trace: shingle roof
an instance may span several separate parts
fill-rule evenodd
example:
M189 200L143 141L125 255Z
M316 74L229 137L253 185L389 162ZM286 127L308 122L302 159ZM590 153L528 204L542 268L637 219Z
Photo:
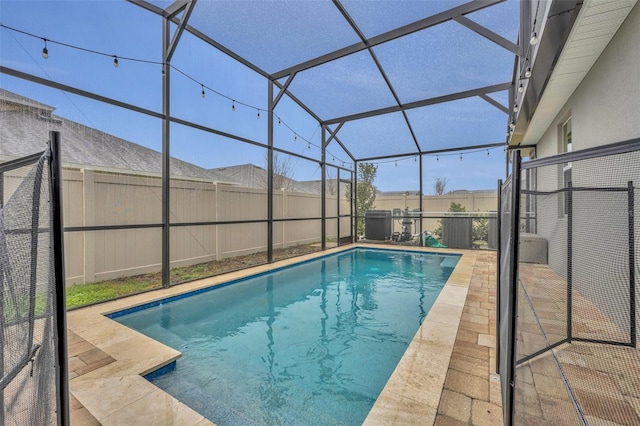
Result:
M161 174L161 153L90 127L52 114L55 108L0 88L0 156L14 158L25 156L45 149L50 130L61 132L63 164L68 167L103 169L116 172ZM171 175L228 183L251 188L266 188L267 172L264 168L252 164L248 164L212 169L206 169L172 157L171 164ZM320 193L320 181L299 182L284 176L282 180L282 186L291 191L306 193Z
M31 154L45 149L50 129L61 132L63 162L66 166L103 168L114 171L129 172L143 172L161 175L161 153L73 121L52 115L53 108L3 89L0 93L0 101L2 108L0 112L0 155L4 157L19 157ZM171 158L171 175L226 182L230 181L225 176L178 159Z
M224 177L228 181L235 182L244 187L257 188L265 188L267 183L267 171L263 168L250 163L241 165L210 169L210 171ZM281 186L290 191L306 193L320 193L319 185L310 185L306 182L300 182L284 176L275 175L280 177Z
M37 109L44 111L52 112L55 108L51 106L44 104L34 100L9 91L5 89L0 89L0 102L7 104L11 104L16 106L27 107ZM3 110L8 108L5 106Z

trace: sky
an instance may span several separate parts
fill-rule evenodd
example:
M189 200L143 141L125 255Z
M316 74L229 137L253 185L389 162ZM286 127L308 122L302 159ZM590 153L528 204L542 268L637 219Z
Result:
M160 113L162 109L161 18L133 4L117 0L18 1L2 0L0 4L0 23L37 36L36 38L0 27L0 59L1 65ZM222 1L200 0L190 22L270 73L358 41L357 36L329 2L315 3L314 11L324 16L312 16L309 1L295 0L262 2L236 1L221 9ZM267 143L267 80L189 33L185 32L172 58L171 85L171 112L173 116L260 143ZM402 103L509 81L514 56L456 23L450 21L439 28L412 34L404 45L394 41L374 48ZM318 115L327 119L395 104L370 55L363 52L297 74L289 89ZM159 151L162 138L162 120L0 73L0 87L55 107L55 114ZM475 98L410 110L407 114L422 150L504 142L508 116L480 98ZM447 179L447 190L495 189L497 180L505 177L505 156L503 147L423 156L423 192L431 194L436 177ZM171 156L208 168L250 163L265 167L266 149L175 123L171 125ZM388 153L415 152L415 145L401 113L345 123L337 135L361 158ZM381 1L346 0L343 4L368 37L463 3L455 0ZM320 159L321 131L319 123L285 95L275 109L274 142L277 147L308 157ZM375 161L379 171L375 184L381 190L419 190L418 157ZM512 0L467 16L514 42L517 31L517 0ZM319 163L291 157L293 180L320 180ZM334 141L328 146L327 162L352 168L351 159ZM507 107L506 91L489 95ZM42 59L43 38L47 38L48 59ZM60 42L94 51L88 52L55 43ZM156 6L167 7L169 1L155 0ZM118 57L119 67L113 67L114 55Z

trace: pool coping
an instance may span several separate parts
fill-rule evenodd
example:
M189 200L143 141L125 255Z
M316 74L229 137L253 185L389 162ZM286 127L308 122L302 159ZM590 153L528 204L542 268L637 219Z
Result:
M358 247L456 254L462 255L448 280L364 422L367 425L398 423L434 424L435 419L476 258L478 251L404 246L385 246L361 243L336 248L179 285L108 302L68 312L68 329L116 360L112 363L70 380L70 390L82 405L103 425L128 423L132 418L150 424L213 425L209 420L146 380L143 376L175 361L181 356L180 352L126 327L106 316L115 312L269 271Z

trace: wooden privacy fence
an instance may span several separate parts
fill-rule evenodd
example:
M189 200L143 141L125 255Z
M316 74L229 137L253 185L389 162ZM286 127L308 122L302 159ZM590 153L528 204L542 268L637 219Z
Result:
M69 168L63 170L64 228L134 226L128 229L76 230L65 232L66 284L87 283L161 270L161 227L135 227L151 224L160 225L162 210L161 181L160 176L118 173L100 170ZM267 220L267 195L265 189L241 187L229 184L186 178L172 178L171 183L171 224L171 260L172 266L183 266L265 251L267 247L267 222L222 224L213 225L207 222L258 221ZM273 223L274 249L310 243L321 243L321 194L275 190L273 219L286 219ZM452 201L461 204L469 211L496 210L496 193L469 193L423 196L423 210L431 212L447 212ZM326 194L326 238L336 240L339 220L341 237L350 236L350 217L335 218L349 213L349 201L335 194ZM399 196L378 196L375 202L375 209L418 208L420 198L416 195ZM437 225L437 219L424 219L422 230L433 230ZM11 176L5 177L5 192L10 194L13 186Z

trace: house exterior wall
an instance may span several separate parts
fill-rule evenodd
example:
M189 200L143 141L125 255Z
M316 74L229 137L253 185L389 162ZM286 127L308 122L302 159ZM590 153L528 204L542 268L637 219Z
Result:
M558 134L560 126L570 116L572 117L573 151L627 140L640 137L640 50L640 4L636 4L625 21L584 79L558 114L537 145L537 158L558 154Z
M640 30L640 2L633 9L589 72L563 107L537 144L536 154L539 159L560 153L562 124L571 116L573 151L640 138ZM574 288L594 303L623 328L628 327L628 314L621 307L628 302L629 267L628 263L629 239L627 193L599 192L574 192L573 219L573 263L572 280ZM610 187L625 188L630 180L635 187L635 199L640 195L640 153L613 156L572 163L571 180L574 187ZM537 233L548 240L549 265L563 277L567 277L567 217L563 211L563 195L537 196ZM551 191L563 188L562 164L538 168L536 182L538 191ZM636 276L640 276L639 258L640 250L636 242L635 255ZM635 202L635 218L640 217L640 205ZM635 241L640 235L638 222L636 218ZM605 339L611 336L598 336Z

